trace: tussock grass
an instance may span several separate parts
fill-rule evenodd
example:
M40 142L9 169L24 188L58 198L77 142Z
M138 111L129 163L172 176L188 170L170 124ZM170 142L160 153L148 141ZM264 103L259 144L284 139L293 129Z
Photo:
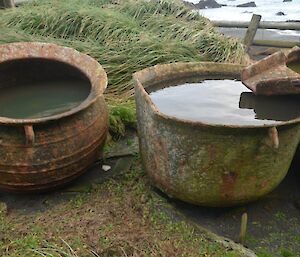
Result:
M128 123L128 117L134 118L130 114L134 113L132 73L147 67L162 63L180 62L208 60L239 63L243 62L244 50L242 44L236 40L230 39L216 32L207 19L201 16L197 12L186 7L178 1L162 0L64 0L40 0L29 2L21 7L9 10L0 11L0 44L21 41L36 41L56 43L62 45L72 47L97 59L108 73L109 83L106 96L111 112L111 126L113 131L117 133L124 131L124 123ZM115 111L120 106L121 111ZM133 118L129 123L134 122Z

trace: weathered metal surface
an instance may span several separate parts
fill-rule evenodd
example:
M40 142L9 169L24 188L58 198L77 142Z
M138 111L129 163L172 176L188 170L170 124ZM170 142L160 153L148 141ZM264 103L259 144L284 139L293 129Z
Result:
M290 51L286 53L287 57L287 65L292 62L300 61L300 47L296 46L294 47L290 50Z
M163 114L156 108L145 89L150 88L155 84L175 80L179 80L190 77L210 77L239 78L242 67L237 65L209 63L176 63L178 64L160 65L149 68L134 74L137 114L141 156L146 169L154 185L172 197L195 204L207 206L230 206L256 200L265 195L277 186L286 175L300 138L300 130L299 119L281 123L275 127L266 125L262 126L229 126L213 125L177 119Z
M60 70L61 73L77 71L80 77L84 76L90 81L91 87L89 96L78 106L69 111L48 117L33 119L12 119L0 117L0 190L20 192L42 191L60 186L72 180L77 177L93 164L97 157L106 137L108 126L108 113L103 94L107 84L107 76L100 64L89 56L82 54L73 49L50 44L38 43L16 43L0 46L0 83L9 80L14 72L10 74L1 70L1 64L14 60L29 60L34 59L54 61L71 66L68 71ZM48 72L50 77L52 69L60 69L60 67L53 66Z
M241 78L244 84L256 94L267 95L300 94L300 75L287 67L286 64L288 61L288 57L282 51L278 51L270 56L247 67L243 70L241 74ZM294 51L290 55L294 58L300 54Z

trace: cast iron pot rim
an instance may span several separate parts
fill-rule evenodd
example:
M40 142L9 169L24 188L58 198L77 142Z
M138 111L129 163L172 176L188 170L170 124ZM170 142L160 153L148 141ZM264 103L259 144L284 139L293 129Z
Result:
M184 119L180 119L173 116L167 115L161 112L153 102L144 87L142 83L146 81L146 76L155 71L163 71L171 68L175 69L179 71L183 68L189 66L190 68L197 69L197 72L206 71L208 70L207 67L214 66L219 67L220 71L228 74L229 75L233 73L226 70L221 70L224 66L231 67L235 71L236 71L245 67L244 65L227 63L205 62L175 62L177 63L165 64L159 64L142 70L134 73L133 77L136 83L136 86L142 90L142 95L150 107L157 116L167 120L182 124L203 127L226 128L243 128L247 129L268 128L277 127L287 125L295 124L300 122L300 117L292 120L280 122L272 124L256 125L228 125L218 124L206 123L199 121L195 121ZM151 83L148 84L151 86Z
M72 115L85 109L94 103L98 98L102 96L107 86L107 76L105 71L99 63L93 58L74 49L69 47L65 47L50 43L32 42L20 42L18 43L12 43L0 45L0 64L9 61L27 59L42 59L61 62L70 65L83 73L89 81L91 86L89 95L80 104L68 111L60 113L55 115L32 119L16 119L0 116L0 124L9 125L20 125L44 123L44 122L53 121Z

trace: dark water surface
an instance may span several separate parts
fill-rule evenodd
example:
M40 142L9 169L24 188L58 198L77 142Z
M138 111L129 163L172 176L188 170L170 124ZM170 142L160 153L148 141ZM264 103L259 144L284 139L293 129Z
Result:
M294 119L300 116L300 95L276 96L258 96L254 94L247 88L243 85L241 81L226 79L221 80L215 79L209 79L194 83L187 83L166 87L162 86L154 91L150 92L150 97L159 110L163 113L167 115L186 120L197 121L213 124L238 125L255 125L274 124Z
M56 79L44 81L27 82L23 84L18 83L17 85L4 87L0 88L0 116L4 117L20 119L46 117L67 111L77 106L86 99L90 91L89 81L72 78L61 79Z
M297 62L292 62L287 65L288 67L289 68L294 71L298 73L300 73L300 65L299 61L295 61Z

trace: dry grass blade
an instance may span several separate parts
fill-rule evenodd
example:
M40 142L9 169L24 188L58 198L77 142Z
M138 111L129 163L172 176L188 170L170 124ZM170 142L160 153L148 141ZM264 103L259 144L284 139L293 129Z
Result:
M61 239L61 240L63 244L62 246L59 246L55 244L48 244L44 247L36 249L32 249L32 253L33 252L43 257L79 257L75 251L65 240ZM94 256L98 256L96 255L90 255L91 257Z

